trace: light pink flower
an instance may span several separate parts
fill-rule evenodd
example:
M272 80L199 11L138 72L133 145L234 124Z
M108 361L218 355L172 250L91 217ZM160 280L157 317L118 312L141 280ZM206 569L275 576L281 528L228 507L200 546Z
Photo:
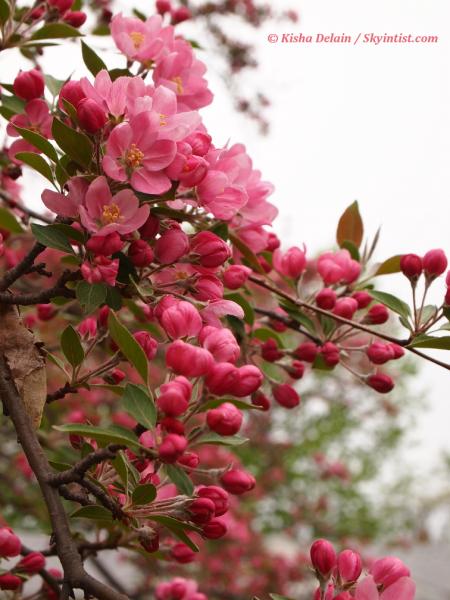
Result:
M139 61L144 63L154 60L160 56L165 46L169 45L173 39L173 27L162 27L162 17L159 15L152 16L145 21L135 17L125 17L120 13L113 18L110 26L113 39L117 46L129 59Z
M84 205L79 207L81 222L88 231L101 235L106 235L115 231L121 234L127 234L136 230L144 224L150 214L148 205L140 206L137 198L131 190L122 190L113 196L108 185L105 177L99 176L91 183L86 193Z
M356 260L352 259L348 249L344 249L334 253L328 252L321 255L318 260L317 267L319 273L326 285L335 284L341 282L349 284L356 280L359 276L361 271L361 266Z
M69 190L67 195L61 194L48 189L44 190L41 196L44 205L50 210L60 216L77 218L79 214L79 210L84 201L89 184L81 177L73 177L66 184Z
M220 318L226 315L230 315L240 319L244 319L244 311L240 305L230 300L221 299L212 301L201 311L201 315L205 324L208 325L219 328L223 327Z
M123 123L115 127L110 134L107 144L106 154L103 159L103 169L112 179L123 182L128 181L135 190L150 194L161 194L169 190L171 186L171 181L163 171L174 159L176 152L176 143L169 140L158 140L160 125L159 115L153 112L143 112L131 119L129 123Z
M93 84L86 78L80 79L81 88L86 97L96 101L106 112L116 117L124 115L127 110L129 98L129 88L133 87L133 95L137 95L141 96L146 94L146 86L142 78L138 77L131 78L123 76L118 78L113 82L108 72L103 69L96 76Z
M368 576L357 585L355 595L355 600L414 600L416 587L414 581L408 577L403 577L399 579L380 594L372 576Z
M7 134L12 137L19 137L20 135L15 126L32 130L40 134L47 139L52 139L51 129L52 125L52 118L49 112L48 106L45 100L39 98L32 100L25 105L24 114L14 115L11 119L7 126ZM20 152L28 151L40 153L41 151L25 140L21 139L12 143L9 150L9 157L16 162L15 155Z

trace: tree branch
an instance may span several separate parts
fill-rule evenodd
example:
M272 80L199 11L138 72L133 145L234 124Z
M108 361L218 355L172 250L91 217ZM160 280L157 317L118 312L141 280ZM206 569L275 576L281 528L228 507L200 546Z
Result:
M0 281L0 292L4 291L8 288L18 279L23 275L29 272L33 266L35 259L47 248L38 242L36 242L30 251L23 259L23 260L14 267L5 272L5 273Z
M302 328L298 322L278 314L276 312L260 308L254 308L255 313L263 315L284 324L288 328L298 332L313 341L317 344L321 344L322 342L320 339Z
M15 294L6 291L0 293L0 303L11 305L20 305L24 306L29 305L34 305L43 303L47 303L53 298L57 296L62 296L68 298L75 298L75 292L65 287L66 282L77 280L80 276L78 272L70 271L65 271L59 278L54 287L48 289L43 291L27 293Z
M83 459L78 462L71 468L52 476L49 480L50 485L56 487L74 482L79 482L80 479L83 479L87 471L93 466L110 459L114 459L119 451L125 448L125 446L117 444L110 444L104 448L95 451L89 454Z

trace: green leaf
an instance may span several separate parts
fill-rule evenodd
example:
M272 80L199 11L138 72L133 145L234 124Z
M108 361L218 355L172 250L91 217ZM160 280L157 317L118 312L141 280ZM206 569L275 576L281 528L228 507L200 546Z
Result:
M53 428L58 431L65 433L77 435L97 440L99 442L106 444L112 443L119 444L130 447L138 448L139 444L138 440L134 433L124 428L117 426L113 426L106 428L89 425L79 424L67 424L59 426L54 426Z
M47 247L56 249L60 251L75 254L65 234L59 229L53 225L48 225L46 226L33 223L31 227L32 232L37 241Z
M79 335L73 327L70 324L63 332L61 336L61 348L66 358L72 367L76 367L83 363L85 355Z
M279 335L274 330L266 328L258 328L252 332L252 336L264 342L270 339L274 339L279 347L284 347L283 341Z
M7 209L1 206L0 207L0 228L4 229L13 233L23 233L23 228L17 220L15 216Z
M17 159L21 161L27 165L31 167L42 175L48 180L52 183L54 182L52 170L46 161L39 154L31 152L20 152L15 155Z
M437 315L438 311L438 310L437 306L433 305L427 305L423 307L421 314L420 325L425 325L433 316L433 318Z
M362 220L359 211L358 201L354 201L344 212L340 218L338 225L336 237L339 246L343 247L344 242L352 242L356 248L359 248L362 242L364 230Z
M17 97L12 95L11 96L3 94L1 94L1 102L2 106L13 114L16 114L24 112L25 102ZM4 84L0 84L1 87L4 87Z
M182 469L174 465L165 464L165 470L167 474L170 479L176 486L179 492L188 496L192 496L194 492L194 485L191 479L186 472Z
M123 454L123 452L119 452L114 459L111 460L112 465L118 474L123 484L124 484L125 490L128 490L129 479L128 474L128 466Z
M119 348L122 353L127 359L136 369L145 383L147 384L148 374L148 363L146 355L141 347L131 334L119 321L114 311L111 311L109 315L108 322L109 331L112 338Z
M0 24L4 24L9 18L10 14L10 6L7 0L0 0Z
M200 532L200 529L185 522L178 521L178 520L168 516L162 515L150 515L146 518L161 524L171 531L171 533L195 552L199 550L197 546L185 532L185 530Z
M229 234L229 238L232 244L239 250L246 260L249 266L256 272L265 275L265 272L260 263L257 257L251 249L238 237L232 234Z
M224 222L218 222L212 227L211 227L210 231L225 241L229 240L229 233L228 224Z
M33 131L15 126L16 129L24 139L33 145L54 162L58 164L58 157L57 153L55 149L49 141L40 134Z
M370 292L374 299L377 300L401 316L407 320L411 313L409 306L405 302L393 295L385 292L376 291L372 291Z
M143 505L150 504L156 497L157 491L155 486L151 484L142 484L144 485L139 485L133 490L132 497L132 501L134 505Z
M213 432L208 432L197 439L193 442L193 446L208 444L235 447L242 445L248 441L248 439L237 435L233 436L221 436Z
M291 599L285 596L274 593L270 593L269 596L270 596L272 600L291 600Z
M32 40L50 39L57 38L66 38L81 37L83 34L77 29L67 24L63 23L51 23L45 25L34 33L31 37Z
M252 307L248 301L240 294L236 293L224 295L224 299L232 301L236 303L241 306L244 312L244 321L251 326L253 325L254 321L254 311Z
M121 404L122 408L140 424L144 426L148 429L152 429L155 427L157 418L157 413L155 405L152 399L146 391L140 387L134 384L127 384L122 399Z
M400 266L400 262L403 255L394 255L386 260L380 264L375 273L375 276L382 275L391 274L396 273L401 271Z
M350 254L353 259L359 262L360 260L360 255L359 250L355 245L353 242L346 240L342 243L341 248L346 249L348 250Z
M61 89L66 82L66 80L61 80L57 79L50 75L45 75L45 80L47 88L48 88L52 95L54 97L58 95Z
M102 59L98 56L96 52L89 47L83 40L81 43L83 60L86 66L91 73L94 77L103 69L107 70L106 66Z
M75 241L83 244L86 242L86 238L85 234L80 231L69 225L60 223L55 223L52 227L59 230L64 233L64 234L69 241Z
M81 281L77 284L76 291L76 296L78 300L83 307L86 313L90 313L99 307L105 302L107 291L105 284L100 283L90 284L86 281Z
M111 308L116 311L121 310L123 303L121 294L118 288L110 286L107 286L107 293L105 303Z
M68 126L58 119L54 118L52 126L52 133L55 140L59 147L72 159L83 167L88 167L92 160L93 150L93 145L89 138L84 133L78 132Z
M113 518L111 512L106 508L102 506L98 505L93 505L91 506L84 506L74 511L69 517L73 518L85 519L94 520L112 522Z
M450 350L450 336L437 337L427 336L421 336L412 341L413 342L409 345L414 348L425 348L445 350Z

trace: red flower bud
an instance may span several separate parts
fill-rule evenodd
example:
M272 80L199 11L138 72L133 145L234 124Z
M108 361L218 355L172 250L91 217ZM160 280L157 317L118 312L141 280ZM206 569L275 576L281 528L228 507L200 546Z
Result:
M295 351L295 354L298 359L309 363L313 363L319 351L318 346L313 342L305 342L300 344Z
M86 247L89 251L98 256L110 256L115 253L120 251L123 247L124 244L117 232L113 232L105 236L97 235L90 238L86 243Z
M191 516L192 521L197 524L205 524L209 522L213 518L215 511L215 506L213 501L205 497L201 497L193 500L188 509Z
M193 154L202 157L206 155L210 149L212 140L211 136L206 133L196 131L188 136L184 141L191 146Z
M152 553L158 551L159 547L159 533L152 528L148 526L142 526L138 531L138 540L140 544L147 552Z
M162 264L170 264L176 261L189 252L189 240L187 235L179 228L172 228L165 232L157 241L154 248L156 259Z
M364 322L371 324L382 324L386 322L389 318L389 312L387 308L382 304L374 304L369 310L367 314L364 319Z
M304 374L305 370L305 365L301 362L297 360L293 360L291 364L291 365L286 366L283 368L287 371L291 378L298 380L302 378Z
M38 304L37 307L37 314L38 318L42 321L48 321L52 319L56 314L56 310L52 304Z
M371 344L367 350L367 355L370 361L374 364L380 365L385 363L395 358L394 348L389 344L385 344L381 342L375 342Z
M225 436L231 436L235 434L240 430L243 420L243 416L240 410L232 403L227 402L214 409L207 411L206 420L209 428L220 435Z
M229 289L233 290L237 289L241 287L247 282L248 278L251 273L251 269L243 265L231 265L223 274L223 281L225 286Z
M183 564L192 563L195 559L195 552L189 548L189 547L182 543L177 543L172 547L171 552L171 557L177 562Z
M267 341L262 344L261 351L262 356L266 361L270 362L274 362L280 359L284 356L284 353L278 349L278 344L273 338L269 338Z
M134 337L144 351L148 359L148 360L152 360L156 356L158 344L156 340L146 331L139 331L134 334Z
M199 261L202 266L210 268L218 267L228 260L231 254L230 248L226 242L210 231L203 231L194 236L191 242L191 251L193 254L198 256Z
M318 574L324 578L328 578L336 565L336 553L332 545L328 540L320 539L314 542L311 547L310 552L311 561Z
M19 555L21 550L21 541L14 533L10 528L6 527L0 527L0 557L9 558L14 557Z
M159 231L160 224L158 218L151 214L150 214L143 226L138 230L142 239L151 240L155 238Z
M300 403L300 397L293 387L288 384L281 384L273 387L273 395L276 401L282 406L286 408L291 409L299 405Z
M191 18L192 15L190 11L187 7L183 6L181 6L171 12L171 16L172 24L176 25L177 24L181 23Z
M225 490L234 495L241 495L253 489L256 484L255 478L245 471L237 469L231 469L222 475L220 479L221 483Z
M329 288L323 288L316 296L315 300L318 307L325 310L329 310L333 309L336 303L336 293L333 289Z
M326 365L330 367L333 367L339 363L340 357L340 352L338 346L331 342L326 342L322 347L320 351Z
M214 504L215 508L215 516L222 516L228 511L229 507L229 497L227 492L223 489L217 486L210 485L212 486L204 486L199 488L197 492L198 496L202 498L207 498L211 500Z
M175 434L168 434L165 438L161 444L158 449L159 458L163 462L171 464L171 463L175 463L178 459L184 452L187 446L187 442L186 437Z
M333 312L334 314L347 319L352 319L354 314L358 308L358 303L354 298L348 297L339 298L336 302Z
M401 257L400 264L400 268L403 274L407 277L412 280L417 280L422 273L423 265L422 259L418 255L414 254L406 254Z
M86 12L78 11L69 11L64 14L63 20L67 23L73 27L78 28L82 26L85 22L87 18Z
M154 254L152 249L146 241L141 239L133 241L130 245L128 252L128 256L134 266L139 267L145 267L151 264L153 260Z
M166 362L167 366L179 374L188 377L197 377L205 375L210 371L214 364L214 359L209 351L186 343L181 340L177 340L168 347L166 354Z
M5 590L11 590L11 591L19 589L22 584L22 579L19 577L11 573L5 573L0 576L0 589Z
M356 300L358 304L358 308L361 309L365 308L370 304L372 300L372 297L368 292L364 291L357 291L353 293L351 297Z
M118 385L125 379L126 375L122 370L118 368L114 368L111 372L110 375L112 378L115 384Z
M39 552L32 552L21 559L15 568L16 569L31 575L37 573L45 567L46 561L45 557Z
M104 127L108 120L108 118L102 107L94 100L90 98L85 98L79 102L77 109L77 117L82 128L89 133L94 134Z
M360 555L349 549L343 551L338 555L337 560L338 573L340 578L343 583L349 583L357 581L362 571L362 561Z
M425 274L430 279L437 277L443 273L444 273L447 267L448 263L446 256L443 250L439 249L435 249L427 252L423 258L423 266Z
M58 105L60 109L66 112L63 101L64 99L68 102L76 109L81 101L86 98L81 85L80 81L69 81L64 84L60 91L59 96Z
M171 4L169 0L156 0L156 8L157 12L161 15L163 15L171 11Z
M377 585L383 585L385 588L393 584L402 577L410 577L410 571L398 557L388 556L374 562L370 569L370 573L373 577Z
M190 452L186 452L179 458L177 462L185 466L190 469L193 469L197 467L200 461L200 460L199 456L195 453Z
M380 393L389 393L394 387L394 383L391 377L386 374L382 373L377 373L372 375L367 378L366 382L369 386L375 390Z
M14 93L21 98L28 101L39 98L43 95L45 86L44 78L41 72L35 68L29 71L21 71L16 77L13 84Z
M271 405L270 400L266 395L260 392L255 392L252 396L251 400L253 405L258 406L262 409L262 410L267 411L269 410Z
M72 7L74 0L47 0L49 6L55 7L56 8L62 13L66 12L68 10Z
M281 243L279 239L275 233L271 232L269 232L268 237L268 242L266 248L267 251L272 252L276 250L276 249L280 247Z
M208 539L218 539L226 535L227 531L227 527L223 521L219 519L212 519L209 523L205 524L202 528L203 536Z

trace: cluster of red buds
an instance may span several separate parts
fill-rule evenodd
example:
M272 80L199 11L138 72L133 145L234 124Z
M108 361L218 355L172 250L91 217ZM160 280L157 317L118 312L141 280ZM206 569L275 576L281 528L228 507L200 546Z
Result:
M32 576L39 573L45 566L46 560L42 553L38 552L24 552L21 541L17 535L8 527L0 527L0 559L7 559L8 561L13 558L23 555L21 559L12 567L7 570L2 569L0 576L0 589L13 591L20 589L25 581Z

